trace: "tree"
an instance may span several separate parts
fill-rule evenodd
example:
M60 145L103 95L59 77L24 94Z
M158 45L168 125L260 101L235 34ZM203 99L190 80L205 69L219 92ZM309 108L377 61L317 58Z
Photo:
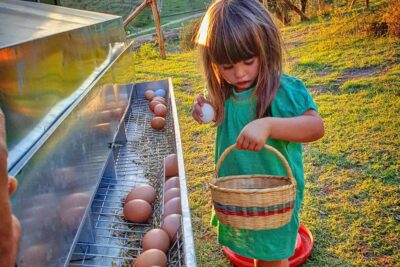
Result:
M349 7L349 10L352 10L356 1L357 0L352 0L352 1ZM369 0L365 0L365 5L368 10L369 7Z
M304 20L308 20L308 18L305 14L306 7L307 3L307 0L301 0L301 10L289 0L260 0L264 6L280 20L284 25L288 25L290 22L289 10L293 10L294 11L298 14L300 15L302 21Z

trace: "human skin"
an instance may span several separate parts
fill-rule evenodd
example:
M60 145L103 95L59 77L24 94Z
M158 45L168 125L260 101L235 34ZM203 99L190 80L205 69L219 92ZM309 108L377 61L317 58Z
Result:
M225 64L217 65L218 69L225 81L234 86L238 92L244 91L252 86L257 78L259 67L259 61L258 57L251 57L251 58L238 62L234 64ZM203 116L201 108L204 104L204 103L208 103L203 96L198 96L192 110L192 116L198 123L203 123L201 117Z
M258 57L251 57L251 58L232 64L217 64L218 70L225 81L234 86L237 92L241 92L246 90L252 86L257 78L259 71L259 61Z
M318 113L313 110L309 110L300 116L289 118L282 118L266 117L254 120L244 127L237 139L236 146L237 149L256 151L262 149L267 139L270 138L283 140L291 142L310 142L320 139L324 134L324 129L323 122ZM234 86L237 91L240 92L247 90L255 83L258 75L259 65L259 61L258 57L253 57L246 60L238 62L234 64L225 64L217 65L218 70L225 81ZM198 96L192 110L192 115L195 120L200 123L202 115L201 108L206 102L203 96Z
M266 117L254 120L246 125L242 130L237 139L236 144L236 148L242 150L258 151L263 148L268 138L283 140L291 142L299 142L299 143L316 141L324 136L324 125L322 119L316 111L312 110L308 110L301 115L289 118L284 118ZM259 66L259 61L257 57L253 57L246 60L238 62L234 64L227 64L217 65L218 70L224 80L235 87L236 92L242 92L249 89L255 82L257 78ZM198 96L192 110L192 116L197 122L202 123L201 117L203 116L201 107L207 102L203 96ZM273 261L254 260L254 267L285 267L289 266L287 258L282 260Z
M20 237L20 224L17 218L12 213L11 205L9 199L9 193L15 189L8 184L13 178L9 178L7 168L7 160L8 154L6 142L5 121L3 112L0 109L0 218L1 216L0 225L0 266L9 267L14 267L15 263L18 244Z

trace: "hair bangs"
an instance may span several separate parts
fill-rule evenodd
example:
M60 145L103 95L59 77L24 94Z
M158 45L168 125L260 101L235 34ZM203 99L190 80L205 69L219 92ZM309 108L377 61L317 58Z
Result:
M212 36L212 40L208 45L210 56L213 62L217 64L233 64L259 55L259 48L255 39L259 35L255 33L256 29L245 22L236 16L233 24L231 19L225 17L219 20L221 24L219 27L215 27Z

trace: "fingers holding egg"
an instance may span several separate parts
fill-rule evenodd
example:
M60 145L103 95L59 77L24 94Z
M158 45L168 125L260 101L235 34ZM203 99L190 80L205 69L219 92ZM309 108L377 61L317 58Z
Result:
M202 116L200 117L202 122L207 123L212 122L214 120L215 114L214 108L209 104L208 103L204 103L201 107L202 112Z

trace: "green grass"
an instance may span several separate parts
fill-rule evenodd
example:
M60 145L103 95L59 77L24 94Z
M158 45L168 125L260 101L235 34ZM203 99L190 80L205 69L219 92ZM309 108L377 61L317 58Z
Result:
M209 0L203 1L205 0L163 0L158 2L160 14L161 25L168 23L172 21L184 18L195 14L200 12L204 12L206 8L211 1ZM139 30L143 30L151 28L155 25L152 17L150 8L148 8L150 11L147 11L147 14L140 15L133 21L129 27L130 31L134 33ZM183 24L187 24L187 21L183 21L178 23L174 25L170 25L166 28L179 28ZM140 25L135 25L136 19L141 21Z
M384 37L374 38L366 36L359 28L359 23L352 23L353 19L362 20L355 14L343 14L329 19L318 19L283 29L283 35L291 57L287 61L286 71L304 80L313 95L325 123L326 133L322 140L306 145L304 149L304 160L306 179L305 199L301 214L301 220L313 233L315 240L313 253L304 266L396 266L400 261L399 241L400 231L400 182L399 178L400 162L400 135L400 66L399 61L400 49L399 40ZM192 120L190 112L195 96L203 91L204 85L195 51L168 55L165 61L136 56L135 65L135 82L172 78L175 92L180 125L196 248L198 266L228 266L228 262L223 255L217 242L215 232L209 225L211 205L207 183L212 177L215 128L209 125L199 125Z

